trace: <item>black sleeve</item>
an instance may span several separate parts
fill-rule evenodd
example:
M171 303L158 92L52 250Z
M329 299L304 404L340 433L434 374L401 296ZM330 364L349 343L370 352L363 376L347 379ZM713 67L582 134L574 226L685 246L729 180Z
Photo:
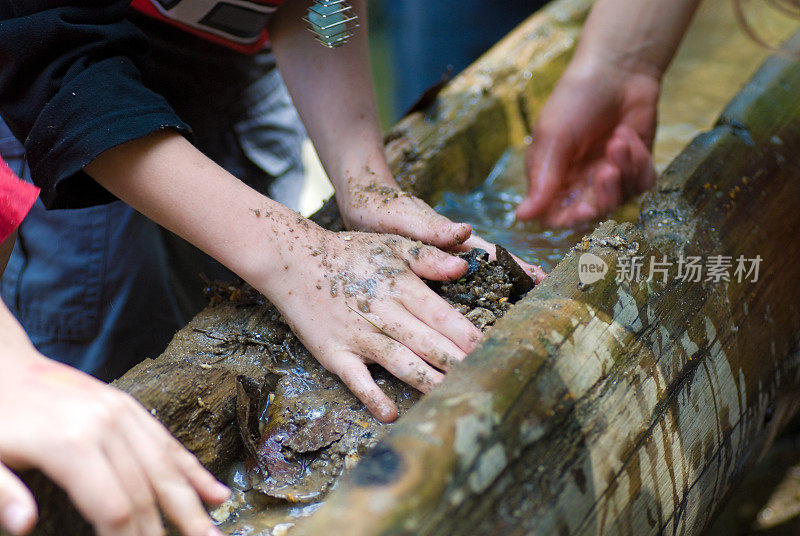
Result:
M0 0L0 113L16 137L24 143L34 182L42 189L41 197L47 208L75 208L110 202L115 198L81 170L105 150L160 130L172 129L188 136L190 131L163 98L142 85L141 73L148 49L146 37L126 16L130 0Z

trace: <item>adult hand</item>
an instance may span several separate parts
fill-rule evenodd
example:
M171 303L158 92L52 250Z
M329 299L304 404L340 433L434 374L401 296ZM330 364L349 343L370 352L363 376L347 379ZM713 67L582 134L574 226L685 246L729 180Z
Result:
M398 378L425 394L442 381L444 374L476 346L482 335L481 331L427 286L420 278L439 281L459 278L467 269L467 263L438 249L394 235L352 232L334 233L306 223L303 234L298 238L280 276L269 273L264 292L281 311L299 338L324 367L339 377L379 420L389 423L398 417L396 406L374 381L367 367L371 363L378 363Z
M213 478L188 451L132 397L65 365L46 359L31 347L0 358L0 468L0 526L15 535L27 534L36 522L36 505L30 492L10 470L39 469L66 491L78 510L92 525L99 536L152 536L165 534L159 509L187 536L210 536L223 534L214 526L202 504L202 500L215 505L229 496L229 490ZM10 352L7 346L0 353Z
M631 72L610 62L586 67L573 64L564 74L540 115L527 156L528 193L516 211L519 220L539 219L551 226L568 226L594 219L610 211L625 200L649 188L654 184L656 172L652 162L651 150L655 132L660 81L651 74Z

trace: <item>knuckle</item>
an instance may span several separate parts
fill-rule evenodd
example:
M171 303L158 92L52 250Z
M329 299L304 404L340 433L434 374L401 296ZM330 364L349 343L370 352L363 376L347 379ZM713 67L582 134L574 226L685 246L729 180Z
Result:
M111 528L115 530L120 530L130 525L134 519L134 510L128 505L119 500L117 504L107 506L103 513L103 522Z
M64 451L70 453L71 456L76 458L86 456L92 448L98 435L93 426L89 424L79 423L73 423L62 428L57 439L60 448Z
M447 323L450 318L450 311L443 308L439 308L434 311L432 315L432 319L434 323L439 324L443 324Z

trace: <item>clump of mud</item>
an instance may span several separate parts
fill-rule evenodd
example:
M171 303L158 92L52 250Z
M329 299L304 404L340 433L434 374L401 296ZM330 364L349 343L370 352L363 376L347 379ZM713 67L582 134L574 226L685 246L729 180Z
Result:
M497 245L497 260L489 261L489 255L486 251L476 248L459 256L467 260L469 268L465 276L456 281L439 284L429 283L432 288L469 319L475 325L484 331L491 326L509 310L513 304L534 287L534 280L522 270L509 253L501 247Z
M263 311L258 315L263 320L238 333L204 332L220 354L257 349L271 357L262 378L238 377L237 382L237 418L246 457L231 469L229 483L234 491L233 498L212 513L224 532L234 535L283 535L298 519L313 513L341 476L375 445L391 426L378 422L344 385L317 362L294 335L278 311L259 293L244 283L236 284L210 284L207 290L212 306L246 308L256 306ZM445 283L429 282L430 286L480 328L486 330L532 288L534 283L506 251L498 246L497 260L489 261L486 251L476 249L460 255L469 263L469 271L459 280ZM376 365L370 369L378 384L397 405L402 416L420 398L421 394Z

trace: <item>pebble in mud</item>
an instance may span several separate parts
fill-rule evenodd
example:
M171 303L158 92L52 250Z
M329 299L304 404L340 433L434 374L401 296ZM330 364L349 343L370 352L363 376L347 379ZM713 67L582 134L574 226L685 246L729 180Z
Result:
M481 249L476 248L458 255L468 262L468 270L464 277L456 281L444 283L428 283L432 288L470 320L476 327L485 330L492 326L496 320L502 317L520 297L533 287L534 281L520 269L521 274L509 269L498 260L490 261L488 253ZM504 251L498 247L498 251Z

